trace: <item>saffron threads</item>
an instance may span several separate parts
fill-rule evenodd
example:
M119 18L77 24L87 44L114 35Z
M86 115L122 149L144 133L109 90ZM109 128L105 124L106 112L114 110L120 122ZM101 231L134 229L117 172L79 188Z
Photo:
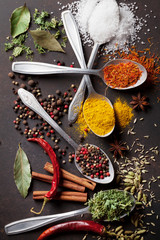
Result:
M150 85L155 85L160 82L158 78L160 73L160 57L156 55L151 53L151 49L149 48L147 48L142 51L137 51L135 46L132 46L129 51L128 53L124 52L117 52L120 58L129 59L135 61L139 63L145 67L147 71L147 78L146 82ZM150 41L150 39L147 40Z
M104 79L107 85L111 86L113 88L123 88L131 86L137 83L137 82L140 78L142 73L137 65L131 62L127 62L129 63L120 63L116 65L112 64L110 65L105 67L103 71L104 71Z

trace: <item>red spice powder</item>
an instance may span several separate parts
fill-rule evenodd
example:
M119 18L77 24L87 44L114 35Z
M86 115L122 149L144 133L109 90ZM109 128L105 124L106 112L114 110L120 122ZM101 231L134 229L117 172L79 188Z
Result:
M105 67L103 71L104 73L104 79L107 84L114 88L124 88L136 84L138 80L139 80L142 73L137 65L131 62L127 62L129 63L120 63L116 65L112 64L108 66Z

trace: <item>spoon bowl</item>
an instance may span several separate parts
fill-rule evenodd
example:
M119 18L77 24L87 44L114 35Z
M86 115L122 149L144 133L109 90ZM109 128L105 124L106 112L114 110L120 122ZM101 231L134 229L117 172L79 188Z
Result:
M115 127L115 122L111 130L105 134L101 135L96 133L97 132L93 129L92 128L92 127L88 121L87 116L86 118L84 108L86 101L87 103L87 100L91 98L95 99L99 99L100 98L104 101L105 101L109 104L112 109L113 109L113 106L110 100L106 97L99 94L95 92L93 88L91 90L91 86L88 83L86 79L86 83L88 88L89 94L87 98L84 103L83 108L83 112L84 118L87 124L90 129L96 136L104 138L105 137L109 136L114 131ZM103 114L102 112L101 117ZM98 114L97 111L96 114ZM113 118L115 117L114 115ZM107 112L106 113L107 115Z
M85 177L92 181L93 181L100 184L107 184L113 181L114 177L114 169L112 164L109 158L105 152L101 149L100 148L101 153L105 156L108 161L109 173L111 174L103 179L99 178L92 178L91 176L87 175L85 175ZM82 173L83 170L79 163L76 161L77 153L75 155L75 164L78 170ZM92 144L90 144L91 148L92 146L96 148L97 148L97 146ZM85 148L85 145L84 146Z
M54 128L74 149L75 151L75 156L76 156L76 152L79 146L76 142L74 142L72 138L68 135L67 135L65 131L62 130L59 126L48 114L43 108L34 96L33 94L26 90L22 88L21 88L18 90L18 94L24 104L35 112L40 116ZM97 183L104 184L110 183L114 178L114 169L110 159L109 158L105 152L99 148L105 155L108 160L109 165L109 169L110 177L105 177L104 179L94 178L90 178L84 174L83 175L82 170L76 163L76 157L75 159L75 164L77 168L83 176L84 176Z
M126 90L138 87L139 86L145 82L147 78L147 72L144 66L134 61L126 59L116 59L109 61L103 66L99 72L99 75L103 80L106 85L113 89L122 90ZM126 87L112 87L112 85L108 85L104 78L104 74L103 70L106 69L104 68L112 64L113 65L117 65L121 63L130 63L130 62L136 65L137 65L137 66L142 73L140 77L137 82L133 85Z

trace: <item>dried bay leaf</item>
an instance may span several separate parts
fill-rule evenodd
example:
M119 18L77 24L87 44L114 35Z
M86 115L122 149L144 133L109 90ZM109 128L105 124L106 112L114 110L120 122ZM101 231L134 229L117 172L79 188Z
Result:
M31 170L29 162L26 154L21 147L19 143L19 149L17 151L15 160L14 165L14 180L17 187L22 197L26 198L27 194L28 194L28 190L30 186L31 180Z
M29 25L31 18L30 12L28 8L26 7L26 3L25 5L15 9L12 13L10 20L11 24L11 34L13 38L14 38L19 35L27 31L29 27Z
M31 31L30 32L30 33L35 42L41 47L50 51L53 51L64 52L64 51L59 43L55 38L53 34L52 35L49 31L41 30L33 30Z

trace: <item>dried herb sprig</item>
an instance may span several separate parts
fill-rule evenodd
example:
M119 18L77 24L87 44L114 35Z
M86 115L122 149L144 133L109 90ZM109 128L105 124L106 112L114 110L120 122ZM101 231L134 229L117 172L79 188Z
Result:
M17 37L10 39L12 40L8 39L7 39L8 41L4 44L5 46L5 50L6 52L10 50L13 50L12 55L12 57L17 57L24 53L26 53L26 58L32 57L33 53L33 52L29 46L26 46L25 42L28 37L28 34L26 33L23 34L22 34Z
M127 214L129 215L134 203L133 199L129 193L125 191L120 191L116 189L110 189L112 190L102 191L97 192L99 193L94 194L93 198L90 199L87 203L89 207L89 209L92 215L93 220L101 220L106 219L110 221L117 220L119 220L121 215Z

